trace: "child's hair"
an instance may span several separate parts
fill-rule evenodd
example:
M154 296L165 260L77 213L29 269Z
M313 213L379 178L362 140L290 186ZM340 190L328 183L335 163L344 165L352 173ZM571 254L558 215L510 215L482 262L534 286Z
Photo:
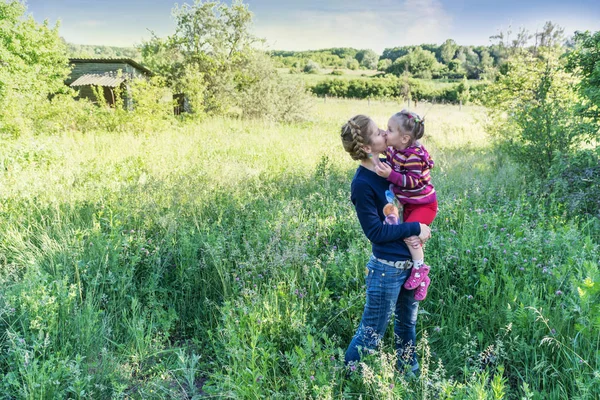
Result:
M422 118L417 114L405 109L397 113L391 117L397 121L401 131L410 135L412 139L412 143L422 138L424 134L424 118Z
M371 122L370 118L364 115L357 115L348 120L348 122L341 127L341 137L344 148L354 160L364 160L368 158L368 154L362 147L371 143L371 138L372 132L369 132L369 126Z

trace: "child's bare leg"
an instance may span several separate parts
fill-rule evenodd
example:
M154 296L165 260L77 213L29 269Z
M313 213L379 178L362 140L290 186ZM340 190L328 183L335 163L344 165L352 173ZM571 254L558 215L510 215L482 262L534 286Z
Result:
M408 246L413 262L413 268L419 268L423 265L424 261L424 254L422 245L417 246L419 247Z

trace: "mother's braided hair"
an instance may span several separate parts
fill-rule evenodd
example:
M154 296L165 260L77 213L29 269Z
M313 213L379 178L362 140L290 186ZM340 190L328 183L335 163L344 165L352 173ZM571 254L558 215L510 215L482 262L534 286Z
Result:
M405 109L393 115L393 118L398 120L400 126L403 131L411 135L414 141L418 140L422 138L424 134L424 118L422 118L417 114Z
M364 160L368 158L368 153L363 148L364 145L368 145L371 143L371 139L369 130L369 126L371 122L370 118L364 115L357 115L349 119L347 123L342 126L341 131L341 137L344 148L354 160Z

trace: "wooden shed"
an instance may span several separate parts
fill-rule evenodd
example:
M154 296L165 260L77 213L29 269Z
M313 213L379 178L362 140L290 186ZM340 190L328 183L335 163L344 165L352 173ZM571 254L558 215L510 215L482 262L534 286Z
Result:
M125 98L125 107L130 108L132 102L128 87L128 82L136 78L143 78L148 77L152 74L150 70L133 60L126 58L71 58L69 63L73 66L70 77L64 82L69 86L79 91L78 98L87 98L97 103L97 99L91 87L96 86L102 88L102 93L107 104L114 105L115 101L115 89L120 88Z

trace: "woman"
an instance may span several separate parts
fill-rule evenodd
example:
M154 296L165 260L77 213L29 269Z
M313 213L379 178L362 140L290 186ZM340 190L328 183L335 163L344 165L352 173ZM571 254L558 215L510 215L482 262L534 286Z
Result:
M412 262L407 245L417 246L429 239L431 232L427 225L414 222L392 225L383 224L384 219L383 208L388 202L385 192L389 189L389 182L375 173L379 160L378 155L386 150L386 132L378 128L374 121L363 115L357 115L349 120L342 128L341 137L344 148L354 160L359 160L360 164L352 181L351 188L351 198L363 231L372 244L372 254L367 265L366 274L367 299L360 324L345 354L345 363L355 362L360 359L360 351L376 349L386 330L390 317L394 313L394 333L398 359L398 367L401 371L407 368L416 373L419 369L414 349L416 341L416 324L418 303L414 298L413 291L402 287L411 272Z

